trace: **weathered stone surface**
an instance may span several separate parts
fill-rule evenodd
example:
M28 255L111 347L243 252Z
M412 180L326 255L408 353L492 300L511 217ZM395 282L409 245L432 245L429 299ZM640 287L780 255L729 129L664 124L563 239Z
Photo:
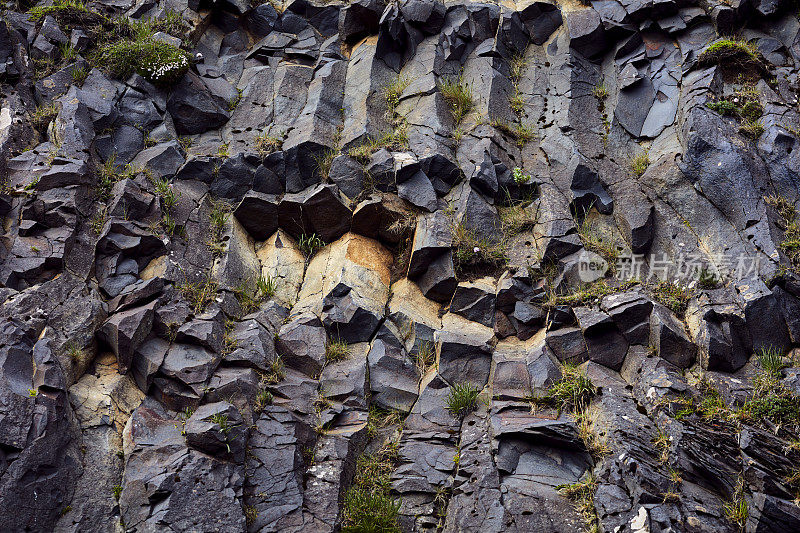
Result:
M799 393L800 288L795 240L800 150L797 97L800 26L785 0L686 3L673 0L520 4L425 0L338 4L291 0L280 6L235 0L174 2L111 0L76 8L45 3L5 6L0 26L0 416L0 531L175 531L324 532L371 529L350 521L354 485L389 479L377 490L399 503L397 522L387 529L454 532L603 531L795 531L800 519L795 483L798 430L793 409ZM124 18L155 21L153 42L180 47L193 58L183 79L158 85L133 53L130 73L95 64L100 49L128 36ZM775 374L792 395L785 402L762 397L770 349L789 365ZM579 371L592 383L577 407L554 396L553 386ZM593 508L583 517L559 487L591 479ZM459 385L477 388L476 402L458 414L447 409ZM740 497L747 503L748 519L736 525L725 514ZM674 282L690 292L685 312L672 298ZM730 34L749 43L755 55L725 41Z

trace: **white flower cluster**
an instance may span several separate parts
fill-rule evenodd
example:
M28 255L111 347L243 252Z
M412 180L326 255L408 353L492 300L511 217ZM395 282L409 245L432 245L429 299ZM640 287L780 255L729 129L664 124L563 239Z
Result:
M143 76L155 82L161 81L165 81L172 76L189 67L189 62L185 55L179 54L165 62L160 61L156 58L142 65Z

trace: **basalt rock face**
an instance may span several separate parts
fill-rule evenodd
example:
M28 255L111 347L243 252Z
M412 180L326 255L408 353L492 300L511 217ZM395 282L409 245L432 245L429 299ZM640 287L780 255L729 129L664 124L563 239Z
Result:
M23 12L5 11L0 22L0 218L0 531L372 531L356 513L365 483L395 503L384 507L391 531L576 531L595 526L603 532L800 531L799 372L793 356L800 345L800 283L795 205L800 202L799 21L790 2L477 2L428 0L264 3L101 0ZM148 38L183 48L192 59L188 71L171 85L152 83L141 68L126 78L94 58L110 38L135 38L113 25L124 18L153 21ZM553 387L579 372L591 381L593 394L562 403L553 399ZM451 409L458 386L481 392L466 410ZM784 398L763 397L766 378ZM366 469L369 457L381 457L378 473Z

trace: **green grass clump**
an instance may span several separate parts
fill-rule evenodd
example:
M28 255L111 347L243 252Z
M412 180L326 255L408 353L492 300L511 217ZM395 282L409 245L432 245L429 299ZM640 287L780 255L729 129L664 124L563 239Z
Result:
M604 83L601 83L594 87L592 92L595 97L600 100L604 100L608 97L609 93Z
M771 346L767 348L761 348L758 350L757 357L761 369L771 375L778 375L782 369L788 366L786 362L782 359L784 354L780 349Z
M601 256L606 262L609 269L613 272L616 268L620 253L616 243L601 233L587 215L590 208L587 208L584 212L582 217L575 219L576 228L579 236L585 249L593 252Z
M630 163L630 167L633 174L637 177L641 177L646 171L650 164L649 156L648 152L642 152L633 158Z
M255 147L260 157L264 158L268 155L281 149L284 139L284 135L278 135L270 136L267 132L263 132L256 136L255 143Z
M595 393L595 388L592 382L578 366L570 363L564 363L562 370L562 378L556 383L549 388L546 394L543 398L535 400L535 403L542 403L552 405L561 410L569 408L576 411L583 411L588 405Z
M384 97L387 104L387 114L390 120L393 120L397 114L397 110L402 94L411 82L411 79L405 76L396 76L384 90Z
M659 281L651 290L651 296L657 301L666 307L670 309L673 313L679 317L683 317L687 307L689 299L691 298L691 291L673 282L665 281Z
M779 223L784 229L784 233L783 238L779 244L779 248L783 251L789 260L793 270L797 271L800 270L800 223L794 203L782 196L773 195L765 198L766 203L775 209L779 217Z
M259 308L261 303L274 296L276 289L276 283L271 277L260 274L253 284L243 280L234 288L234 294L243 310L245 314L251 313Z
M105 45L99 52L99 62L106 67L111 74L122 78L126 78L135 72L147 80L155 84L165 86L171 85L177 82L185 75L190 65L189 55L184 51L167 43L150 39L141 39L136 41L122 40Z
M455 417L462 418L475 409L477 397L481 390L475 385L468 382L457 383L451 386L446 402L446 409Z
M742 40L723 39L709 45L698 57L698 62L701 66L709 63L718 64L725 59L739 56L751 59L755 61L759 61L758 53L755 47L749 43Z
M328 363L333 363L341 361L350 356L350 346L345 342L338 339L332 339L327 342L325 353L326 361Z
M218 284L207 274L204 279L196 282L185 281L175 286L178 290L191 306L195 313L202 313L215 298L218 290Z
M460 138L462 134L459 127L464 117L473 109L475 104L473 91L471 86L464 79L462 74L456 78L450 78L442 80L439 85L440 91L448 104L454 123L454 137Z
M116 157L113 153L96 171L97 177L96 194L100 200L105 200L109 198L112 188L116 182L126 179L133 179L139 170L130 164L118 167L116 163Z
M733 414L737 420L757 425L762 425L766 422L778 427L787 427L796 430L800 424L800 401L780 379L780 372L773 369L763 369L757 373L753 381L753 395Z
M353 484L345 495L342 513L342 531L346 533L399 533L398 516L401 502L391 497L390 476L398 457L398 447L396 443L390 442L385 444L375 453L358 457Z
M58 114L58 108L55 102L40 106L31 114L31 121L34 128L41 132L45 132L52 121Z
M599 531L597 526L598 518L595 510L594 501L594 496L598 486L598 480L594 474L589 474L584 480L571 484L560 485L556 487L565 497L574 503L578 512L582 517L586 523L587 531Z
M299 239L298 244L301 252L308 258L312 257L316 252L325 246L325 242L320 237L314 233L307 235L301 235Z
M753 141L757 140L763 133L765 131L763 125L759 122L755 120L744 120L739 129L739 133L740 133L747 138Z
M744 496L744 479L740 476L738 480L736 489L733 496L732 500L723 505L723 512L726 518L743 529L749 515L748 505Z
M709 102L706 103L706 107L724 116L737 116L737 105L731 101L726 99L721 100Z
M537 135L537 131L535 126L521 121L512 123L495 120L491 122L491 125L500 131L512 137L516 142L517 148L522 148L529 142L535 139Z
M509 261L504 244L500 241L496 242L478 237L475 232L469 230L461 223L453 224L452 233L452 241L454 265L457 275L461 276L469 272L479 272L487 270L496 270L502 268Z
M55 0L52 5L36 6L27 11L32 21L40 21L49 15L57 19L65 15L71 15L87 13L90 12L82 1L78 0Z

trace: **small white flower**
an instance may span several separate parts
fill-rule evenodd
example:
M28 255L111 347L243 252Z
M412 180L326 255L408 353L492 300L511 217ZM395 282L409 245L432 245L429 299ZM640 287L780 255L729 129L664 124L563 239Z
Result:
M734 103L738 103L739 99L737 98L739 97L733 99L733 101Z
M474 253L478 253L480 252L480 248L478 247L474 247L473 251Z

